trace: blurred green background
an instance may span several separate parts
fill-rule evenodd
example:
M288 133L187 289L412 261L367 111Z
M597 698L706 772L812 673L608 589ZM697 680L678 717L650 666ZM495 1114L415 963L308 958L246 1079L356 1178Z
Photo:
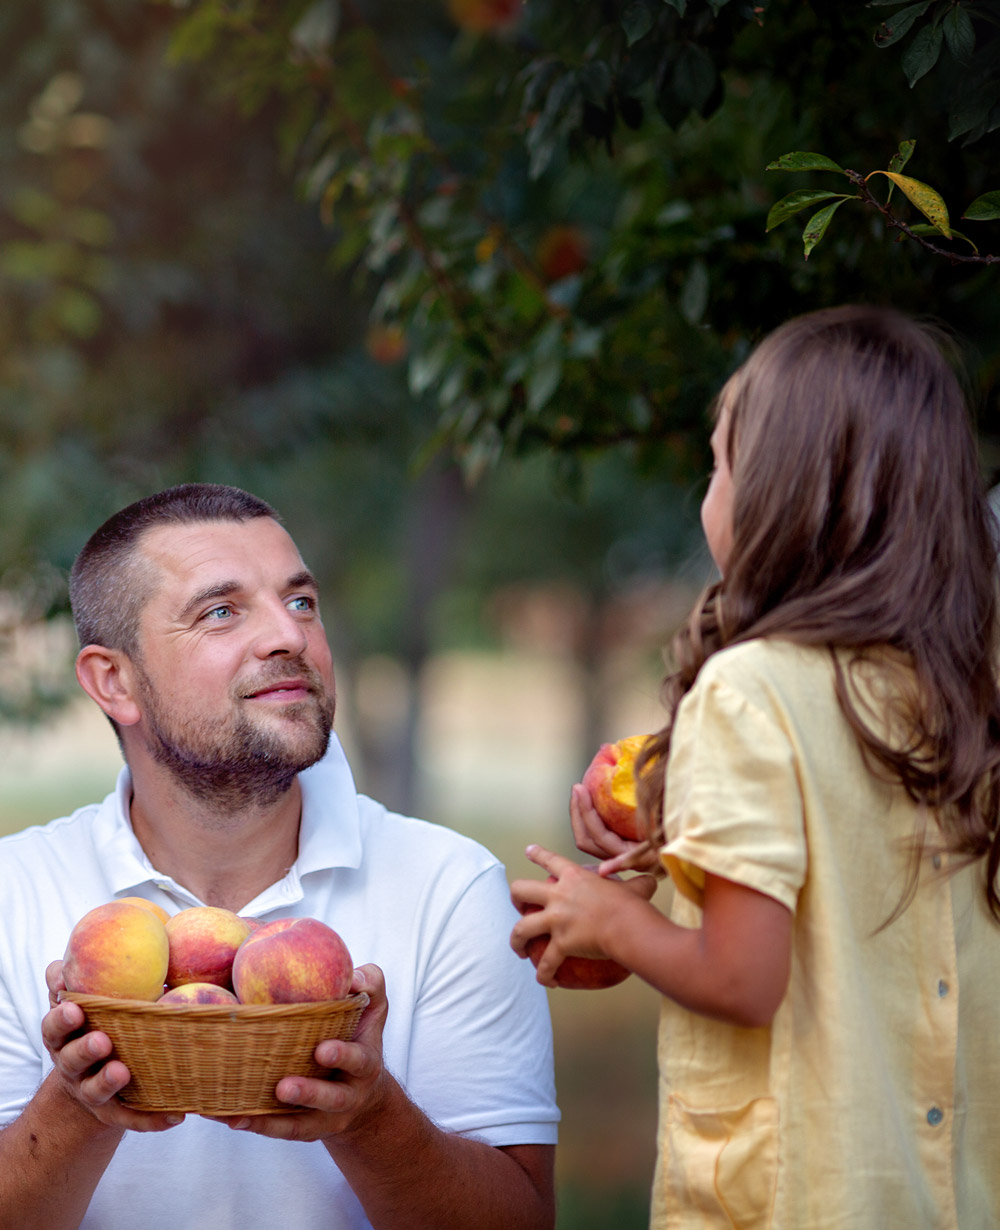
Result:
M961 336L987 477L1000 466L1000 308L996 254L1000 252L1000 4L985 0L805 5L795 0L576 0L7 0L0 11L0 716L0 831L43 821L107 793L119 760L104 720L76 700L65 574L88 533L122 504L180 480L237 482L275 504L319 579L341 690L337 723L361 787L393 806L465 830L497 851L513 875L532 874L522 849L532 839L572 854L566 798L600 742L658 726L662 650L710 571L698 528L711 396L763 333L791 314L847 300L886 302L939 318ZM608 992L551 992L563 1125L558 1164L561 1230L645 1225L654 1149L656 995L633 980ZM934 226L879 170L929 184L951 223ZM766 169L790 151L822 153L835 167L797 172Z

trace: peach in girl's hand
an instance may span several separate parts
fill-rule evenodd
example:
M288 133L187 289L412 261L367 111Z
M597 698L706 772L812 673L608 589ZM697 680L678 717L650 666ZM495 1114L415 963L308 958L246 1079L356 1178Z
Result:
M601 746L582 778L582 783L590 795L594 809L609 828L625 840L637 842L644 839L638 825L635 768L635 760L651 735L641 735L624 738L614 743L606 743Z
M608 988L619 984L629 977L630 971L610 958L590 958L572 955L565 958L559 966L555 975L555 984L564 989L599 989ZM549 942L549 935L541 935L528 940L524 947L536 970ZM535 905L524 905L521 909L524 914L534 913L542 907ZM557 877L550 875L547 882L555 882Z

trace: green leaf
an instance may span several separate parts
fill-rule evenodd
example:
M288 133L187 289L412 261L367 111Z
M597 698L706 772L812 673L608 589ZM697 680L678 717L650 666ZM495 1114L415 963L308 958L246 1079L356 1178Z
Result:
M170 38L167 56L168 63L178 64L186 60L195 61L204 59L212 52L225 27L225 19L218 4L208 3L197 9L176 28Z
M685 16L687 0L666 0L664 1L672 6L681 17Z
M699 259L693 262L681 288L679 305L682 316L693 326L699 324L703 317L708 304L709 290L709 275L705 262Z
M962 216L964 220L984 221L1000 219L1000 191L994 190L977 197L968 207Z
M943 43L943 33L940 26L927 26L919 32L902 56L902 66L912 89L920 78L933 68L939 58Z
M803 209L820 201L844 195L825 190L806 189L793 192L780 199L771 208L767 217L765 230L769 231Z
M889 170L896 173L901 172L910 159L914 151L916 142L911 138L900 143L897 153L894 154L889 164Z
M914 235L920 236L939 235L940 233L937 227L930 224L918 224L909 228L910 232ZM966 236L953 228L951 228L951 239L959 239L969 244L977 254L979 250L976 244Z
M949 116L948 140L950 141L987 123L994 100L989 91L979 88L963 91L959 97L953 98Z
M949 49L954 57L963 65L970 60L975 50L976 36L972 21L964 7L952 7L942 21L942 30Z
M537 413L551 400L562 378L562 359L558 355L545 358L529 372L526 382L526 395L527 408L530 413Z
M782 170L795 171L818 170L830 170L845 174L844 170L830 158L818 153L797 151L782 155L776 160L767 165L766 170Z
M823 237L836 210L843 204L847 197L841 197L813 215L807 224L803 232L804 250L804 256L806 260L815 247Z
M693 43L689 43L681 49L673 71L672 79L673 91L678 102L701 115L711 96L716 83L717 75L714 63L711 57L704 49Z
M873 171L870 175L884 174L896 184L916 208L946 237L951 238L950 222L946 203L937 191L921 181L889 171Z
M621 23L626 35L627 44L631 46L642 38L652 29L654 22L653 14L650 8L640 0L627 6L621 17Z
M930 6L931 0L924 0L924 2L913 4L901 10L881 23L874 36L874 41L877 47L883 48L892 45L900 40L907 34L917 18L923 15Z
M295 52L309 60L322 62L326 60L333 46L340 20L340 7L339 0L317 0L304 13L290 32L290 41Z

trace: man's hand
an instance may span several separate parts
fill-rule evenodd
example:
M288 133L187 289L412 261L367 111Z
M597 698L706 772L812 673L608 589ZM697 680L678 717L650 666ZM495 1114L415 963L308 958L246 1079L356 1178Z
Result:
M113 1048L110 1039L101 1031L87 1030L85 1014L77 1003L58 1001L60 992L66 989L62 974L62 961L56 961L47 966L46 977L51 1009L42 1020L42 1040L51 1057L63 1090L100 1123L112 1127L137 1131L162 1131L181 1123L184 1115L139 1111L125 1106L116 1095L130 1082L131 1075L124 1064L111 1057Z
M304 1141L323 1140L362 1130L366 1121L377 1115L385 1099L388 1076L383 1066L382 1037L387 1011L387 1003L383 973L376 965L366 965L354 971L351 992L366 991L371 999L361 1018L358 1031L353 1041L326 1040L320 1043L315 1050L316 1061L332 1070L332 1079L314 1079L296 1076L285 1077L278 1082L275 1092L278 1099L300 1109L292 1114L218 1117L232 1128L281 1139Z

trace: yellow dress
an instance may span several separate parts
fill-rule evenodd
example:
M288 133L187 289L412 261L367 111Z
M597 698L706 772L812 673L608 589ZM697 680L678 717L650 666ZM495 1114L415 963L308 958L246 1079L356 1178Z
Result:
M682 925L698 927L704 873L710 872L764 892L794 911L790 985L770 1027L751 1030L708 1020L664 999L659 1033L660 1123L651 1223L655 1230L766 1230L983 1230L1000 1225L1000 931L983 903L981 865L946 875L948 859L924 853L915 897L899 917L881 930L906 889L910 850L923 814L902 789L869 770L837 701L829 652L757 640L710 657L679 710L667 773L663 861L676 885L671 915ZM881 675L861 683L862 693L877 703L891 686ZM938 831L930 818L927 837L932 846Z

